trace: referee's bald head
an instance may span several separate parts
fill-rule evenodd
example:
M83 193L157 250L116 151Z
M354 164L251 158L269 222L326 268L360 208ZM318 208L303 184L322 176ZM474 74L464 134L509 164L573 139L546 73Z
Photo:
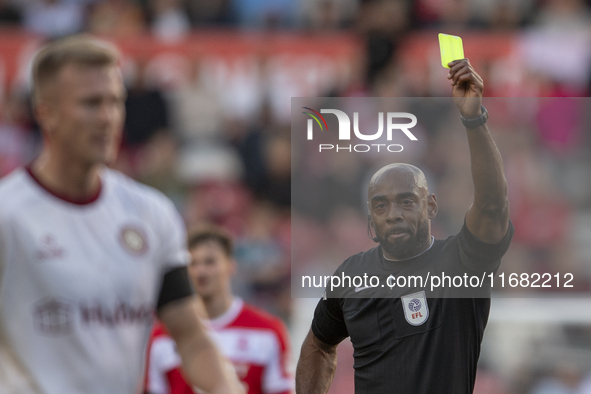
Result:
M370 181L368 189L368 202L371 198L371 197L378 186L382 186L390 184L398 184L403 183L412 189L417 188L420 192L422 197L428 196L429 192L427 180L422 170L417 167L416 166L404 163L392 163L381 168L373 175Z

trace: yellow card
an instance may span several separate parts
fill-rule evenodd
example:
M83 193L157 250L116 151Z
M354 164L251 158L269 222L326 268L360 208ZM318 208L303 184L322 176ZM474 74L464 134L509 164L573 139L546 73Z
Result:
M449 68L448 63L455 60L463 59L464 55L463 46L461 37L439 33L439 41L441 56L442 64L444 68Z

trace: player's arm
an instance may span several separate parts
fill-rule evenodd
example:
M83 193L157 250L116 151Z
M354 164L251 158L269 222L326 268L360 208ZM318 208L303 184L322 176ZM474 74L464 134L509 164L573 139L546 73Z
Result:
M166 274L164 280L158 303L157 312L158 317L166 327L167 331L177 344L177 349L182 361L183 370L189 382L210 394L233 394L244 393L233 372L223 360L221 355L207 334L206 329L199 317L199 305L196 296L192 295L192 291L185 267L174 270Z
M466 225L469 231L480 240L490 244L495 244L502 240L507 232L509 224L509 207L507 195L507 183L504 173L501 155L485 123L475 128L467 128L468 139L471 159L471 168L474 187L474 200L466 215ZM467 59L451 61L448 77L453 88L453 98L462 116L467 119L476 119L482 114L481 106L484 84L482 79L473 68Z
M161 323L157 322L154 326L148 348L145 385L143 394L155 394L160 392L160 384L164 382L168 383L169 390L168 394L194 394L192 387L186 382L181 370L181 361L176 349L176 345L173 340L161 326Z
M303 343L296 371L296 394L323 394L327 393L335 373L337 361L336 345L330 345L323 342L314 335L314 333L310 330Z
M323 394L327 392L333 379L337 362L336 349L338 344L349 335L345 322L342 309L341 299L326 297L326 293L320 300L315 310L311 329L303 343L300 356L296 370L296 394Z

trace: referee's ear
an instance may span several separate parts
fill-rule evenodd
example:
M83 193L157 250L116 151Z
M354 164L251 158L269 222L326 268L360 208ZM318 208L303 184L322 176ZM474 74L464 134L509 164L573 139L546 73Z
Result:
M438 207L436 199L436 197L434 194L430 194L427 198L427 205L428 215L429 219L434 219L436 216L438 211Z

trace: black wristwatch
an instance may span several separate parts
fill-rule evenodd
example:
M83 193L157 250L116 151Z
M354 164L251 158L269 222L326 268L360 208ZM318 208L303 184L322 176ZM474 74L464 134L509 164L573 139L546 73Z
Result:
M489 117L488 112L485 107L481 104L481 109L482 113L479 117L472 119L467 119L462 116L460 116L462 122L464 126L468 129L474 129L486 123Z

